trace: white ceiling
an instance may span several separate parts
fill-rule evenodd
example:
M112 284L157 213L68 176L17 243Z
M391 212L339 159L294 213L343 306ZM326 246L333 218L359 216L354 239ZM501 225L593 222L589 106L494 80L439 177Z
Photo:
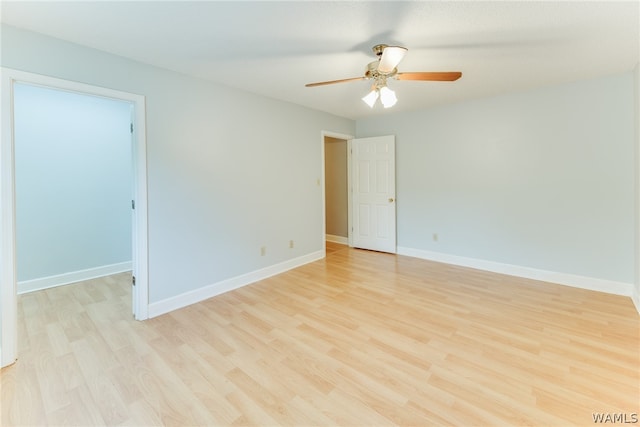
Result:
M569 2L486 2L376 1L340 2L318 1L277 2L163 1L35 2L2 0L0 20L5 23L190 75L354 119L393 112L405 111L631 70L640 59L640 1ZM370 110L360 99L369 90L370 82L362 81L305 89L304 83L362 76L367 63L375 59L370 47L379 43L407 46L409 50L399 67L399 71L462 71L463 77L456 82L429 82L391 81L389 86L396 91L399 102L386 111L379 105Z

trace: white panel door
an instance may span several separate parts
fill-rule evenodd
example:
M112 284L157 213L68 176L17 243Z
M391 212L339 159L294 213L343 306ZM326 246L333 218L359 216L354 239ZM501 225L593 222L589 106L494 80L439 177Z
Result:
M396 253L395 164L395 136L386 136L356 139L351 140L352 188L352 242L354 247L392 253Z

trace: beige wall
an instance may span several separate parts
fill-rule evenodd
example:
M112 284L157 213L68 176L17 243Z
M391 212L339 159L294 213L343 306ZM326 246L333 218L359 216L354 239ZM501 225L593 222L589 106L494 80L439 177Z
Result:
M338 139L329 137L325 137L325 186L326 208L326 234L334 236L348 237L348 222L347 167L347 144L345 140Z

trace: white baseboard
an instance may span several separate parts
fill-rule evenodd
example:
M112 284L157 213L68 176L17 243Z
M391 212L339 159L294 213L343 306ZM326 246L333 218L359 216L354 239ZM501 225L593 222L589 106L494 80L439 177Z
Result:
M435 252L403 247L398 247L398 254L439 262L482 270L508 275L554 283L573 287L631 297L633 284L564 273L543 270L527 267L501 263Z
M330 242L348 245L349 241L348 242L348 237L326 234L325 240Z
M273 276L317 260L321 259L325 256L323 251L318 251L309 254L242 275L234 277L188 292L157 302L149 304L149 318L156 317L169 312L175 310L197 303L221 294Z
M51 276L35 279L23 281L17 283L17 293L22 294L54 287L111 275L132 270L132 261L119 263L82 270Z
M631 298L639 315L640 315L640 297L639 290L636 288L635 288L632 294Z

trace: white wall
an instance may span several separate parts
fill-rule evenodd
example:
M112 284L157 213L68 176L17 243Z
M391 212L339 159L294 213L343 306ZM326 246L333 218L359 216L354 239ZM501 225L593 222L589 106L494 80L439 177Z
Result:
M423 251L597 279L623 285L630 292L634 277L634 133L633 79L632 72L618 75L414 112L357 121L356 137L396 134L397 164L398 247ZM433 240L432 233L438 233L438 241Z
M129 125L131 118L131 105L125 102L22 84L15 84L14 91L16 216L17 273L19 282L32 281L85 270L131 262L131 214L130 203L132 191L131 140Z
M635 282L632 297L637 310L640 314L640 63L637 63L633 73L634 77L634 88L635 108L634 112L635 136L635 203L635 251Z
M398 245L405 247L626 283L634 282L633 77L631 73L405 114L388 115L356 122L199 80L51 38L2 25L2 66L145 95L147 102L150 303L161 301L322 249L322 199L317 181L322 175L320 136L322 130L365 136L396 134L397 147ZM267 246L267 256L260 257L260 246ZM432 233L439 233L439 242L432 241ZM294 250L287 247L291 239L296 241Z
M3 25L2 30L2 66L139 94L146 95L147 127L149 258L149 297L151 303L162 301L235 277L322 250L322 195L318 180L322 175L321 130L353 134L355 125L352 121L287 103L273 100L146 65L102 52ZM260 256L260 246L267 246L266 256ZM295 240L295 247L290 249L288 240Z

